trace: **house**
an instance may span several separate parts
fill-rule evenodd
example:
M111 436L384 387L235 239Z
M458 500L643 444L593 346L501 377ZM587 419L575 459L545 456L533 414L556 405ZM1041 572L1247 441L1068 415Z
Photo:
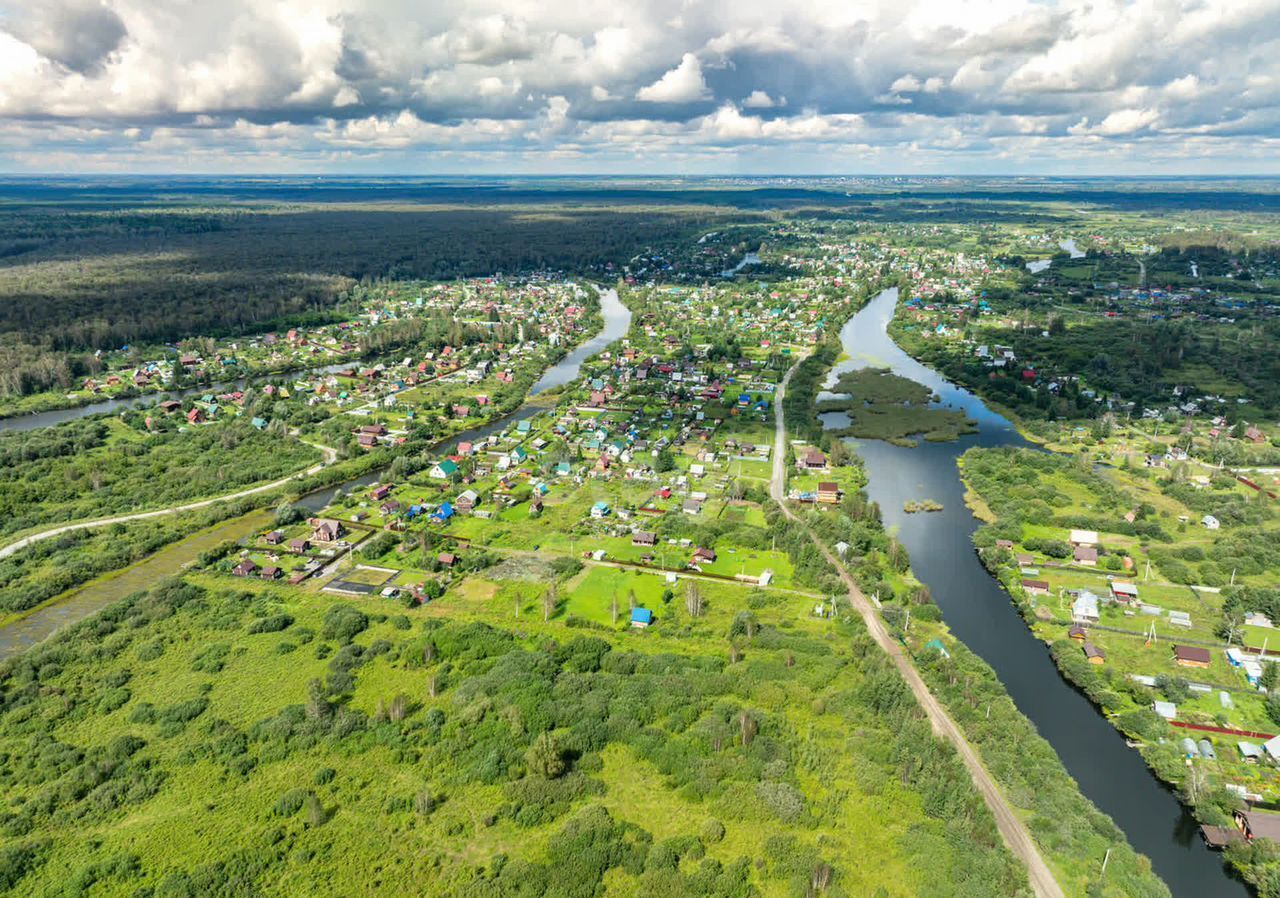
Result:
M822 452L815 448L810 448L801 460L800 466L810 470L827 468L827 458Z
M598 519L606 517L610 514L611 510L609 505L603 501L597 501L592 507L590 511L591 517Z
M359 433L368 434L374 436L383 436L387 434L387 428L381 424L372 424L368 425L362 425L359 429Z
M1100 618L1098 599L1096 595L1086 590L1081 590L1072 606L1072 619L1077 622L1085 622L1090 623L1097 622Z
M186 419L189 424L197 424L205 422L206 416L203 410L197 407L194 407L187 412Z
M338 539L344 532L343 525L338 521L331 519L313 519L311 523L313 528L313 539L318 542L332 542Z
M297 538L290 541L288 547L290 551L296 554L302 554L310 549L310 541L304 538Z
M1238 827L1248 841L1264 838L1280 844L1280 815L1264 813L1254 810L1236 811L1235 816Z
M1073 556L1075 563L1086 566L1096 566L1098 558L1098 551L1096 547L1088 546L1079 546L1075 548Z
M158 407L167 414L171 414L181 408L181 402L171 399L160 402Z
M1099 541L1098 536L1096 531L1072 529L1070 533L1068 541L1071 545L1078 547L1083 546L1096 546Z
M237 564L232 570L232 574L239 577L247 577L252 575L257 569L257 564L250 559L246 558Z
M457 556L453 553L446 552L438 554L437 561L443 566L452 568L457 563Z
M273 566L266 566L261 569L260 576L262 579L273 580L277 579L281 576L282 572L280 568Z
M941 641L937 638L929 640L923 648L935 651L944 658L949 658L950 654Z
M1028 594L1035 595L1048 595L1050 591L1050 584L1046 581L1041 580L1023 579L1021 583L1022 587Z
M685 500L682 504L682 512L686 514L695 515L700 514L702 507L702 501L690 498Z
M458 474L458 466L452 460L446 459L434 464L429 472L429 477L433 479L444 480L449 480Z
M1006 539L998 539L996 542L996 549L1013 550L1014 545L1013 541Z
M480 496L473 490L469 489L460 493L453 504L457 511L464 514L470 514L480 502Z
M637 531L632 538L632 545L638 547L653 547L656 542L656 533L647 531Z
M1179 646L1173 646L1175 664L1183 667L1206 668L1210 667L1211 655L1207 648L1196 646Z
M1263 443L1266 439L1265 434L1256 427L1251 426L1245 431L1244 439L1256 444Z
M1127 581L1116 580L1111 582L1110 586L1112 595L1117 601L1130 602L1138 601L1138 590L1135 584Z
M1097 665L1104 664L1106 659L1105 652L1099 647L1090 642L1085 642L1083 646L1083 652L1089 663Z
M700 547L694 550L692 558L692 563L698 564L703 563L712 563L716 561L717 555L714 549Z
M641 607L632 608L630 623L631 627L639 629L647 628L653 621L653 614L651 610Z
M454 516L455 512L453 505L445 500L431 516L432 520L438 523L445 523Z
M399 514L401 507L401 503L397 500L391 499L382 503L379 508L381 514L385 517L389 517Z
M374 488L371 492L370 496L372 500L377 501L385 500L391 493L393 486L392 484L383 484Z
M357 436L358 445L362 448L375 448L378 444L378 437L372 434L362 433Z
M1068 638L1073 640L1082 642L1086 640L1088 635L1088 630L1083 626L1079 624L1073 624L1068 631Z
M819 503L832 504L838 503L840 498L840 489L837 482L819 482L817 489L817 500Z
M1242 760L1246 763L1251 764L1255 764L1261 759L1266 756L1262 747L1256 744L1241 741L1237 743L1237 748Z
M284 540L284 534L277 530L273 530L264 536L264 541L269 545L278 545Z
M1262 747L1268 758L1275 763L1280 763L1280 735L1275 736L1263 743Z

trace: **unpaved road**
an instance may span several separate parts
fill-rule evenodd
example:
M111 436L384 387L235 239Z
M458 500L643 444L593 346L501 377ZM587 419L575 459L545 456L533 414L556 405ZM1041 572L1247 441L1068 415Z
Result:
M104 518L69 523L60 525L28 535L0 548L0 560L33 544L67 532L156 517L196 510L222 502L229 501L279 488L300 477L312 475L336 461L337 453L333 448L309 443L322 451L323 457L322 461L304 470L274 481L238 491L186 504L141 512L122 514Z
M782 405L783 394L796 366L792 366L783 378L774 397L775 419L775 443L770 494L788 519L804 528L811 540L837 572L846 587L849 604L861 615L870 634L880 648L890 657L928 717L935 734L952 743L969 772L976 787L994 816L998 828L1008 848L1026 864L1031 886L1038 898L1066 898L1033 841L1023 822L1006 800L1000 788L983 765L976 751L924 682L910 657L889 632L872 603L860 589L846 568L821 540L795 516L785 504L785 458L787 444Z

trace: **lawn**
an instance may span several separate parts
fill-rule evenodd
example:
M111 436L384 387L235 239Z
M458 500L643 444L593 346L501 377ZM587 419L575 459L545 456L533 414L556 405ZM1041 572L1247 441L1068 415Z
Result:
M563 604L563 613L599 623L612 626L611 606L614 600L618 603L620 624L625 624L629 619L630 606L629 595L634 592L637 605L649 608L657 617L663 613L662 595L667 586L664 577L595 565L589 567L573 581Z

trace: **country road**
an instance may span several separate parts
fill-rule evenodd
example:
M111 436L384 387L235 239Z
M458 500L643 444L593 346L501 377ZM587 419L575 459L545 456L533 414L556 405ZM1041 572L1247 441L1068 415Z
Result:
M805 529L810 539L836 571L846 587L849 605L861 615L870 634L879 647L890 657L928 717L935 733L952 743L969 772L976 787L994 816L998 828L1008 848L1025 863L1031 885L1038 898L1065 898L1064 893L1040 853L1023 822L1006 800L1000 788L983 765L975 750L958 726L925 684L910 657L888 630L872 603L860 589L846 568L833 553L787 506L785 500L785 459L787 443L783 412L783 398L786 387L802 358L786 372L774 397L775 421L775 442L770 493L786 517Z
M313 475L336 461L337 453L334 448L309 443L323 453L323 460L303 470L271 482L234 492L182 505L63 524L25 536L0 548L0 559L5 558L31 545L64 533L114 524L175 514L190 511L268 491L281 487L298 478Z

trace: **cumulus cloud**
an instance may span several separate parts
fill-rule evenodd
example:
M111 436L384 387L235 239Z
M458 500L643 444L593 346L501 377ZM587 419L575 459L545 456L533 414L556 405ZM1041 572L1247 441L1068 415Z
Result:
M13 33L45 58L79 74L88 74L98 70L125 39L127 30L120 17L110 8L93 0L47 0L33 5L22 14L13 17Z
M785 96L780 96L776 100L764 91L757 89L752 91L750 95L744 99L742 105L746 108L766 109L786 105L786 100Z
M712 96L704 79L701 66L697 57L692 53L685 53L677 66L667 72L655 82L636 91L636 98L641 101L659 103L687 103L708 99Z
M737 0L733 4L638 0L622 4L539 5L520 0L425 4L412 0L224 0L204 5L177 0L0 0L0 168L99 166L162 167L168 161L252 170L339 168L365 161L392 170L454 159L463 170L549 164L627 170L640 157L690 170L716 167L735 153L735 168L778 171L779 160L798 169L890 167L1025 166L1160 164L1175 168L1201 158L1240 159L1253 170L1274 168L1280 131L1280 0L953 0L900 0L892 4Z

